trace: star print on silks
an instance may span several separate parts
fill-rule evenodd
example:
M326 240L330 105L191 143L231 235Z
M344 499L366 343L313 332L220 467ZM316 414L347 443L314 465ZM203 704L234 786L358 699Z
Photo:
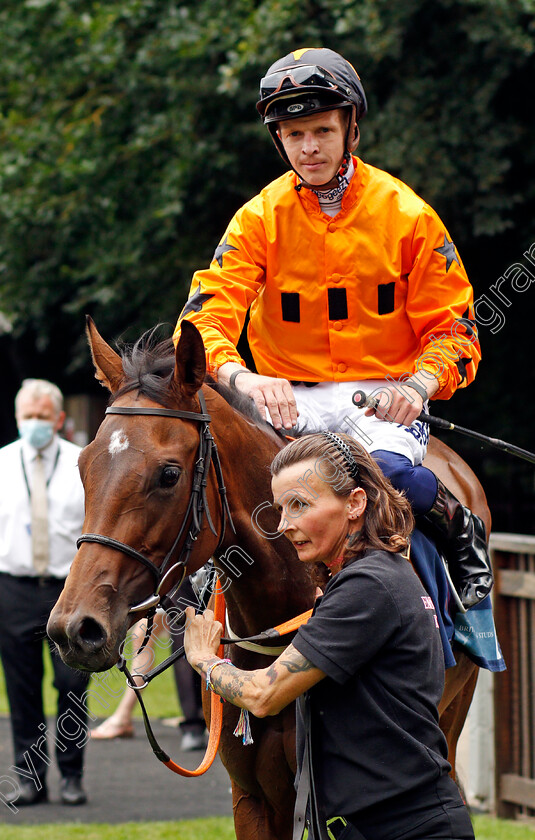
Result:
M453 241L449 241L446 235L444 235L444 244L440 247L433 250L446 258L446 273L448 272L454 260L460 265L460 261L455 248Z
M197 289L194 293L188 300L180 316L181 319L190 312L197 312L201 311L203 304L208 300L214 296L214 294L201 294L201 285L200 282Z
M476 324L475 320L470 318L470 309L471 308L467 307L461 318L456 319L456 322L460 324L465 328L466 334L470 338L475 335L477 339L477 331Z
M213 258L213 260L216 260L221 268L223 264L223 255L227 252L233 250L239 250L234 246L228 244L228 233L222 242L218 246L215 251Z

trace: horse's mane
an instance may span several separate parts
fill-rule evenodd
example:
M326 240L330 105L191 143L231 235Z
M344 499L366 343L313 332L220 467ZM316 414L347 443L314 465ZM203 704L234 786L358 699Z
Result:
M122 395L134 391L167 408L172 408L172 394L170 386L175 366L175 349L172 337L157 342L158 325L145 333L132 345L119 346L123 370L126 380L118 391L112 395L110 403ZM243 416L264 430L274 432L273 427L262 418L255 405L253 400L236 390L216 382L209 373L205 378L205 383L222 396L226 402Z

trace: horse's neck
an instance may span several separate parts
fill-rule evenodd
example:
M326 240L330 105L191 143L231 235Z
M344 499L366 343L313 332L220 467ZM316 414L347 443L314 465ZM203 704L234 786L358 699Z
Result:
M237 527L236 533L216 558L216 565L219 570L232 628L239 635L253 635L303 612L312 606L314 589L307 571L295 556L292 548L283 536L271 541L264 538L251 539L251 525L245 528Z
M277 535L278 517L271 505L272 500L269 464L281 446L276 436L249 422L229 408L232 413L213 429L217 441L228 498L236 533L227 527L224 542L216 557L216 564L219 569L232 628L238 635L251 635L303 612L312 605L314 588L307 570L298 559L294 550L283 535Z

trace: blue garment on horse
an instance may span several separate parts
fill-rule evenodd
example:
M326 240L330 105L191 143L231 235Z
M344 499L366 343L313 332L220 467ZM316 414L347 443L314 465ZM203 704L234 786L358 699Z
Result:
M424 586L434 603L444 650L446 668L456 665L451 645L455 641L479 667L495 672L503 671L506 667L497 637L493 616L491 600L489 596L463 614L458 609L450 590L442 560L433 543L419 531L415 530L411 537L411 561Z
M414 466L408 458L401 454L384 450L375 450L371 454L380 467L383 473L397 490L404 492L410 503L415 514L425 514L431 509L437 494L437 479L433 472L426 467L419 465Z
M431 540L415 529L411 539L411 558L415 569L435 606L444 652L446 669L456 664L451 645L454 640L478 666L496 672L506 670L504 659L497 639L492 610L492 604L489 596L463 614L458 611L457 604L452 596L442 560ZM377 450L370 453L396 489L404 492L416 514L426 514L433 505L437 491L437 479L432 471L421 465L414 466L406 456L384 450Z

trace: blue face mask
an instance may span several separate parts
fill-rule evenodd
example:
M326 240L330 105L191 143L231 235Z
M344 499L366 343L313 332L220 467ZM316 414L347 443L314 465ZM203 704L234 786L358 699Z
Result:
M52 440L54 433L54 424L50 421L35 419L22 420L18 427L20 437L27 441L33 447L38 450L45 448Z

